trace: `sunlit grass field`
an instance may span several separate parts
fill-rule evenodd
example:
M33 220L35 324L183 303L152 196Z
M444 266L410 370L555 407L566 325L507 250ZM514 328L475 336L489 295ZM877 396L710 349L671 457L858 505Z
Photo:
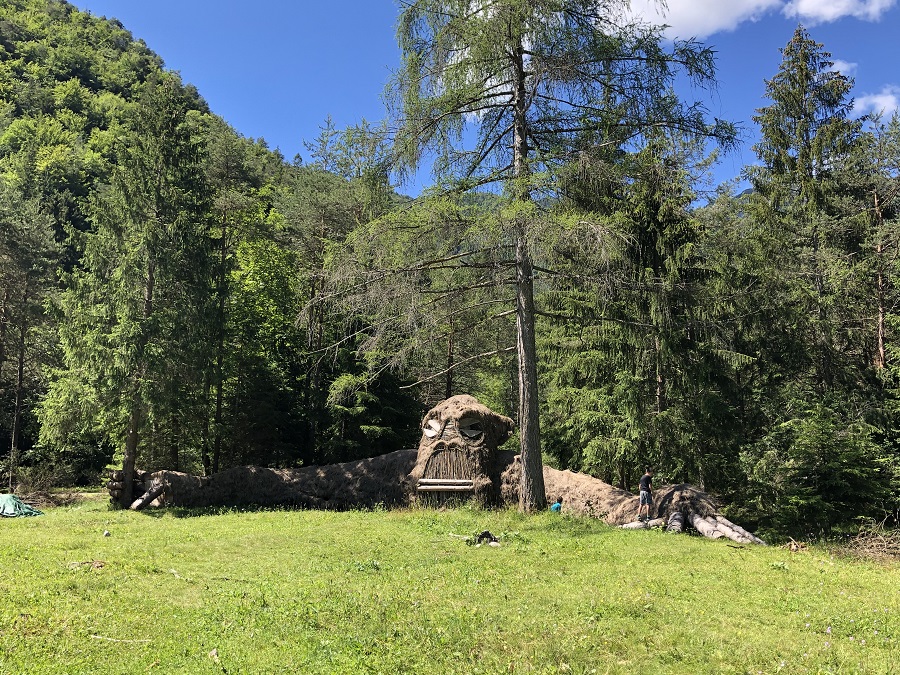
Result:
M776 547L744 547L682 535L612 529L597 521L547 513L526 517L514 511L483 512L475 509L350 512L290 511L110 512L103 501L50 510L42 517L0 520L0 673L641 673L900 673L900 566L833 557L822 548L795 553ZM499 547L469 545L464 538L488 529L502 542Z

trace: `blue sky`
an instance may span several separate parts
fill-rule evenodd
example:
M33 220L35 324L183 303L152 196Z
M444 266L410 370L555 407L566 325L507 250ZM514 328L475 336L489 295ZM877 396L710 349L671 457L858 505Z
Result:
M400 59L395 39L396 3L392 0L257 0L251 3L238 0L72 0L76 6L98 16L115 17L163 58L168 68L179 71L184 81L194 84L213 110L243 135L263 139L290 159L296 154L307 155L302 142L312 140L329 114L339 128L359 122L363 118L375 123L385 117L384 88ZM671 24L670 35L699 37L718 51L719 86L715 92L682 91L683 98L704 100L712 115L738 123L746 130L742 148L723 157L713 176L716 182L732 179L753 159L752 145L757 133L752 119L755 109L766 105L764 79L773 77L781 61L779 50L787 43L798 23L802 23L856 82L854 92L860 112L869 112L874 108L896 110L900 96L900 8L895 0L669 0L664 22ZM656 0L633 0L633 10L650 17ZM415 193L419 187L410 184L405 191Z

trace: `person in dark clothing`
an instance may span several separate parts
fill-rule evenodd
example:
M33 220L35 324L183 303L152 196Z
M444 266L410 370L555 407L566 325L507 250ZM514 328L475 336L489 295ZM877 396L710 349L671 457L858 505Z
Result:
M641 478L639 484L639 489L640 501L638 515L638 520L642 520L642 514L646 514L646 519L649 520L650 514L650 506L652 503L652 481L653 471L651 467L646 467L645 473Z

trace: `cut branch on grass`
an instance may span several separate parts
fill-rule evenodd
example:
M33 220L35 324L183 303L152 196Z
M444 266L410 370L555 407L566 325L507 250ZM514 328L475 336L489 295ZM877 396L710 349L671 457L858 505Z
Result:
M853 555L864 558L880 560L900 560L900 530L894 529L887 529L882 523L862 527L859 532L848 544L848 548Z

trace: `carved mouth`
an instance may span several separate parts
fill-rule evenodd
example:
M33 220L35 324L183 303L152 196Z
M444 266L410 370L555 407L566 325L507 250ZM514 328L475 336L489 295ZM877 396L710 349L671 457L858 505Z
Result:
M474 463L468 453L464 444L454 441L447 442L441 441L436 444L425 465L422 478L429 479L463 479L470 480L474 478L475 470Z

